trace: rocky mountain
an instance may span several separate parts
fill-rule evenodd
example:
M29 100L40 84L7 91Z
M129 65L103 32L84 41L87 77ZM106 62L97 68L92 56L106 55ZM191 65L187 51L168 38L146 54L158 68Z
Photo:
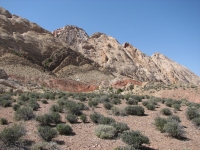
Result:
M128 43L121 44L114 38L103 33L96 32L90 36L82 29L78 27L68 25L62 28L56 30L51 33L38 25L27 20L19 16L12 14L3 8L0 8L0 69L5 70L9 77L15 77L29 81L37 81L41 84L49 86L59 87L59 83L63 86L59 89L73 90L73 88L66 88L63 83L69 83L78 91L78 89L94 89L98 86L120 85L121 84L136 83L140 86L142 82L148 82L175 83L181 83L200 84L200 78L183 66L180 65L161 54L155 54L150 57L143 53L135 47ZM78 84L79 82L81 86L74 86Z
M59 31L59 34L55 36L62 40L67 41L76 48L76 50L83 54L87 58L91 59L102 67L102 69L108 71L113 75L118 78L130 78L139 81L144 82L153 81L157 81L169 84L179 83L183 83L200 84L200 79L195 74L185 67L171 60L165 56L161 54L157 53L154 54L150 57L140 51L140 50L128 43L125 43L122 45L114 38L103 33L95 33L88 38L87 33L80 28L72 26L67 26L62 28L62 30L57 30L52 33L55 33ZM77 40L71 40L69 41L71 34L72 38L79 37Z

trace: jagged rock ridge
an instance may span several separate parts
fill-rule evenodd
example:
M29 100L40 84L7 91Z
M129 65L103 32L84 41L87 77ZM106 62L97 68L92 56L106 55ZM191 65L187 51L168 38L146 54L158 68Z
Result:
M129 43L125 43L122 45L114 38L103 33L97 32L90 36L91 37L87 37L80 39L79 37L79 45L77 48L77 40L75 40L73 44L72 41L70 44L75 46L79 52L83 54L86 57L91 59L95 62L99 64L103 69L108 71L116 77L119 78L132 78L132 79L144 82L153 81L157 81L167 83L167 84L172 83L172 84L177 83L183 83L200 84L200 79L195 74L185 67L171 60L164 55L155 53L151 57L146 55L136 48ZM78 27L69 28L67 25L65 29L65 27L60 30L59 35L63 36L56 36L60 39L64 39L65 33L73 33L72 37L77 37L76 32L70 30L80 30L87 35L82 29L77 29ZM68 34L66 38L69 39L70 35Z

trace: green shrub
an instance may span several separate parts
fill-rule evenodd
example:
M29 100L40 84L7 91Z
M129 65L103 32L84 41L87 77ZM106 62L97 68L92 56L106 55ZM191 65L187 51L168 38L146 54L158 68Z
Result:
M60 123L60 121L61 117L60 117L59 113L55 112L51 112L50 114L46 114L42 115L36 117L36 121L38 121L42 126L46 126L52 124L50 123L56 124Z
M150 103L147 101L143 101L142 104L144 106L146 106Z
M99 118L98 121L99 124L109 125L116 122L113 118L109 117L105 117L103 116Z
M63 109L63 106L57 105L55 104L51 106L50 110L53 112L58 112L62 113Z
M72 114L68 114L66 117L67 120L71 123L77 123L77 116Z
M192 121L196 126L200 126L200 117L199 117L192 119Z
M173 120L174 121L169 121L165 124L164 128L165 132L169 134L169 136L176 137L174 138L178 138L182 137L182 136L184 132L182 126L180 126L178 122Z
M51 123L57 124L61 122L61 117L59 113L57 112L52 112L49 114L50 116Z
M90 118L93 123L99 123L100 118L104 117L104 116L98 113L94 112L93 114L90 114Z
M87 118L86 114L82 114L80 117L80 118L84 124L85 123L87 122Z
M96 107L98 104L99 103L95 100L89 100L88 103L89 106L92 107Z
M81 115L81 110L83 110L83 106L85 106L80 103L77 103L73 101L69 100L67 102L66 100L65 106L69 113L76 115Z
M47 126L43 126L45 127L39 127L38 129L38 133L40 137L44 140L49 142L49 141L53 140L51 139L57 136L57 134L56 130L51 128L52 127Z
M45 115L41 115L36 117L36 121L38 121L42 126L46 126L51 124L51 122L50 115L48 114L43 114Z
M159 117L157 117L153 120L155 121L154 124L159 131L164 132L165 132L164 127L167 122L167 119Z
M28 105L28 106L34 110L36 110L40 107L39 104L35 101L30 101Z
M105 109L110 110L113 106L113 104L109 102L104 102L104 104L103 104Z
M114 127L116 127L114 128L118 131L117 132L123 133L122 132L130 129L127 124L121 122L118 122L110 124Z
M138 131L134 131L133 130L129 131L124 131L121 135L121 137L122 141L130 145L135 148L138 148L142 146L142 144L148 144L150 143L149 138L143 135Z
M8 123L7 119L3 118L0 119L0 124L3 125L7 125Z
M181 105L179 104L173 104L172 106L176 111L180 111Z
M132 105L137 105L138 104L138 100L131 98L129 98L126 102L127 104Z
M27 121L28 120L32 120L30 119L34 118L34 116L33 109L29 107L21 107L23 108L19 108L16 112L15 110L15 118L17 121L22 120Z
M165 103L166 106L171 107L172 107L173 102L170 100L166 100Z
M10 107L12 103L10 100L8 100L2 99L4 100L0 100L0 106L5 107Z
M119 104L121 104L121 100L118 98L116 98L111 101L111 102L116 105Z
M116 115L117 116L125 116L126 114L125 110L123 109L118 108L114 106L114 107L111 108L112 114Z
M26 132L25 128L21 125L16 125L17 124L13 125L14 126L8 128L4 128L2 132L1 130L0 137L0 139L4 144L9 145L14 145L21 140L19 139L26 134Z
M14 104L12 107L14 111L17 111L20 107L20 105L18 104Z
M150 103L146 105L146 108L149 110L155 110L155 105L151 103Z
M18 99L24 102L28 101L30 99L28 95L26 94L24 94L20 96L19 97Z
M186 115L189 120L193 120L192 119L200 117L200 115L197 108L189 107L188 108L186 112Z
M63 124L58 124L56 127L56 128L59 133L59 134L63 135L67 135L71 134L73 130L72 129L69 125Z
M172 116L168 116L170 117L166 119L169 121L173 121L171 120L176 121L180 123L181 122L180 117L175 115L170 115Z
M172 114L171 110L168 108L163 108L162 110L161 108L161 113L164 115L168 116Z
M95 129L95 135L102 139L110 139L114 138L116 133L116 129L112 126L108 125L98 125Z
M40 101L44 104L48 104L48 102L49 101L45 100Z
M65 105L65 101L63 100L58 100L57 102L59 106L64 106Z
M144 108L141 106L128 106L124 108L126 109L125 110L126 114L131 115L143 116L144 114Z
M99 101L100 103L104 103L109 101L109 97L107 95L103 95L99 97Z

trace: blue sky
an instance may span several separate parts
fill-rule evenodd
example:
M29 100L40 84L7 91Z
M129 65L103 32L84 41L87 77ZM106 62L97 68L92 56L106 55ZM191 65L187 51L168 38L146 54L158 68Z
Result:
M129 42L143 52L150 56L155 52L159 52L165 55L171 59L188 68L200 77L200 0L0 0L0 6L8 10L12 13L20 16L38 24L44 28L50 31L60 28L66 25L75 25L82 28L90 35L96 32L102 32L115 38L122 44L125 42Z

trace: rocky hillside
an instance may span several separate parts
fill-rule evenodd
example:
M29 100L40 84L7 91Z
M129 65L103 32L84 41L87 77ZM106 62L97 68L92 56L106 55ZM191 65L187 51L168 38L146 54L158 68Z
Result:
M153 81L157 81L169 84L182 83L200 84L200 79L195 74L185 67L171 60L162 54L156 53L151 56L152 57L148 56L130 44L129 43L125 43L122 45L114 38L103 33L95 33L88 38L87 33L80 28L72 26L67 26L62 28L62 30L57 30L53 32L55 37L58 37L60 40L67 41L86 57L91 59L102 67L102 69L108 71L116 77L119 78L131 78L143 82Z

